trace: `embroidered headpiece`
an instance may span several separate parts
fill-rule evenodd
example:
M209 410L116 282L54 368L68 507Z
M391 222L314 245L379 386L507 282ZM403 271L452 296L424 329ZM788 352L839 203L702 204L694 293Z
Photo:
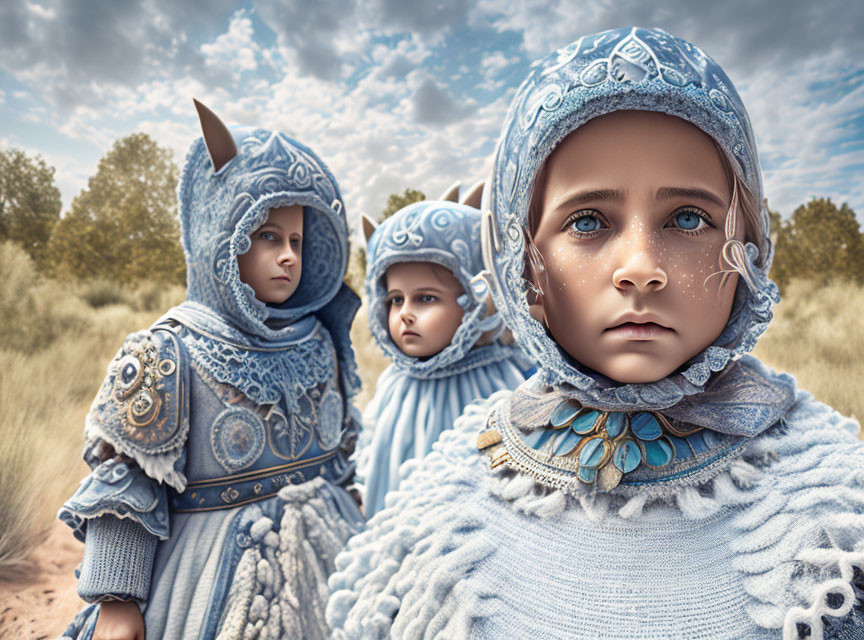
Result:
M369 239L367 259L366 293L370 308L369 316L371 332L379 347L399 367L419 377L437 377L454 374L460 368L478 366L473 356L465 360L482 333L504 329L497 312L487 316L488 285L478 275L483 268L480 245L480 211L468 205L446 201L424 201L406 206L381 224ZM394 343L389 335L385 277L388 267L401 262L429 262L441 265L453 273L465 292L457 299L465 314L449 345L439 353L427 359L421 359L404 354ZM504 354L495 349L477 349L477 358L499 360Z
M329 169L310 149L282 133L246 127L232 127L229 132L236 146L236 154L221 165L209 155L203 137L196 140L189 151L178 192L183 247L187 263L187 300L204 305L249 334L268 339L292 337L291 323L324 307L339 291L347 266L348 254L347 227L340 191ZM252 288L240 280L237 256L250 248L250 234L266 220L270 209L297 203L304 207L303 259L299 287L286 302L278 305L266 304L256 299Z
M690 394L701 392L712 373L724 369L734 355L750 351L772 317L772 305L779 299L777 288L767 277L771 261L768 214L763 205L759 215L764 256L754 244L747 243L745 250L749 278L740 280L729 322L716 342L686 364L681 371L655 383L623 385L602 390L594 378L578 369L539 323L529 315L523 271L525 263L527 218L534 180L548 157L565 137L592 118L620 110L646 110L670 114L690 122L712 137L726 154L735 173L762 203L762 181L753 134L743 103L723 70L698 47L660 30L633 27L608 31L585 37L537 62L512 101L495 154L492 181L484 196L483 211L491 210L491 217L484 222L484 261L491 275L494 302L525 351L540 363L546 383L572 388L582 401L597 407L668 407Z

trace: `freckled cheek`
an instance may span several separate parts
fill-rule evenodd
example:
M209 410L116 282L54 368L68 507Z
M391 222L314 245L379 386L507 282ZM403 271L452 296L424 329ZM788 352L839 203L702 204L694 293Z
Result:
M686 249L676 248L670 248L664 251L663 262L670 282L695 283L702 284L707 277L719 270L719 248L704 245L700 247Z
M603 255L581 251L563 243L560 245L552 248L543 254L549 283L554 289L566 289L567 287L584 286L611 278L611 262Z

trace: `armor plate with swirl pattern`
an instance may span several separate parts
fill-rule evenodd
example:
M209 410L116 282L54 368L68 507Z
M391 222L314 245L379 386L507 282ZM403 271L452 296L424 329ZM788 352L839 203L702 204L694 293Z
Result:
M182 446L189 428L188 413L188 370L184 360L185 350L177 337L169 331L145 330L129 335L109 366L108 373L87 417L88 429L96 427L116 442L121 443L124 450L150 455L162 454Z

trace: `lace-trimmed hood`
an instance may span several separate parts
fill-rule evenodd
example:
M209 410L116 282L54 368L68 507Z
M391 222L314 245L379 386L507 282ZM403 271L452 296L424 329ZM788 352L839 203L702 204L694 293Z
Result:
M673 115L692 123L715 140L730 160L733 170L762 204L762 178L753 134L745 108L726 73L698 47L660 30L631 27L586 36L537 62L510 105L496 151L491 182L484 196L483 211L491 210L490 225L484 225L485 261L493 282L493 299L524 350L541 364L544 382L568 389L592 406L614 409L622 406L660 408L672 406L686 396L702 392L712 373L725 369L734 356L751 350L771 319L773 304L779 300L777 287L767 278L772 256L767 208L763 204L758 217L764 239L762 252L751 242L745 248L751 282L740 279L728 325L714 343L664 380L642 384L627 384L603 389L596 379L579 369L529 313L523 276L527 219L534 180L550 154L571 133L591 119L620 110L648 110Z
M339 188L328 168L309 148L281 133L246 127L233 127L230 132L237 146L237 154L215 172L203 138L196 140L189 151L179 187L179 212L182 234L181 239L187 264L187 300L207 307L235 326L255 337L273 340L295 337L299 327L291 326L297 321L321 309L335 297L341 286L348 259L347 225ZM251 245L250 234L266 220L270 209L293 204L302 205L304 210L303 259L300 283L294 294L283 304L266 304L256 299L252 288L240 280L237 256L248 251Z
M331 172L312 150L282 133L248 127L226 128L214 114L199 104L199 115L209 122L211 150L201 137L190 147L178 191L181 239L187 264L187 301L167 312L160 321L178 322L193 332L183 338L196 363L221 382L232 385L259 403L272 403L283 397L291 409L307 387L332 379L337 368L345 400L355 396L360 386L349 329L359 306L359 299L343 281L349 253L347 225L340 190ZM250 234L267 219L270 209L289 205L303 205L302 271L298 288L284 304L265 304L257 299L252 288L240 280L237 256L250 250ZM217 163L210 155L212 148L231 146L235 148Z
M481 213L476 208L450 201L422 201L403 208L379 226L369 240L365 288L370 307L369 318L371 332L377 344L398 368L416 377L432 378L448 376L471 368L513 356L516 350L494 342L487 346L473 348L483 332L502 332L504 328L498 313L487 314L488 285L478 275L482 270L480 233ZM395 344L389 334L385 276L388 267L401 262L429 262L441 265L453 273L465 292L457 299L464 312L463 318L450 343L445 349L430 358L422 359L406 355Z

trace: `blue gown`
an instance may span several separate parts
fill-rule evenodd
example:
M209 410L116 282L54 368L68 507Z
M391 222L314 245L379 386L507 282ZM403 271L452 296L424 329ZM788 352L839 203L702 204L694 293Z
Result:
M482 270L480 243L480 211L464 204L444 201L423 201L405 207L386 220L370 237L367 256L366 294L369 306L370 331L378 346L393 362L377 380L374 396L363 414L363 427L358 443L358 476L364 484L364 509L368 519L385 507L385 495L399 486L400 468L405 461L426 456L442 432L450 428L467 405L502 389L513 389L524 380L529 364L504 328L499 315L487 303L488 289L479 275ZM440 265L450 270L465 291L457 300L464 310L462 320L448 346L439 353L427 358L416 358L402 353L390 337L387 319L389 308L385 284L387 268L397 263L420 261Z

